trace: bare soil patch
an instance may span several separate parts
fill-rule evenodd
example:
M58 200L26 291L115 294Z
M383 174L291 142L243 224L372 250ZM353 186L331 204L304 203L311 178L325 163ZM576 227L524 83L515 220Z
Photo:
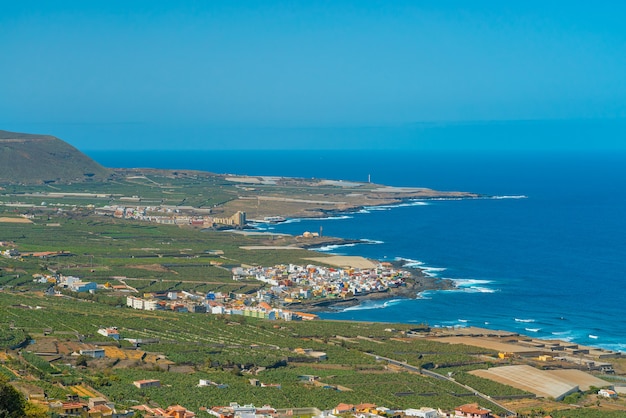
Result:
M34 223L29 219L21 217L17 218L11 217L0 217L0 222L7 223L22 223L26 224L30 223Z
M157 272L171 272L171 270L159 264L146 264L142 265L127 265L124 267L129 268L139 269L143 270Z
M357 256L333 256L329 257L318 257L308 258L308 260L336 266L341 267L347 266L355 268L364 269L372 269L377 267L376 263L363 257Z

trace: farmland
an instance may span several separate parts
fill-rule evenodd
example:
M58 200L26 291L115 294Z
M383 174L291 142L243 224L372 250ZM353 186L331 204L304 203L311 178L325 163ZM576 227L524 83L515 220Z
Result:
M428 403L448 408L477 400L472 393L462 393L457 385L417 374L393 371L366 353L402 356L412 353L409 363L417 365L430 363L434 360L455 363L485 351L466 346L443 344L420 339L411 339L400 345L391 338L410 328L401 325L393 332L388 331L385 324L303 322L279 323L242 317L236 321L220 316L137 311L55 297L44 298L30 294L10 295L0 292L0 326L21 328L35 339L50 338L61 344L93 337L98 328L105 325L116 325L124 337L150 339L155 342L143 345L140 350L125 345L104 347L108 357L102 360L88 359L88 368L61 367L57 370L43 369L34 355L25 350L7 365L15 368L15 362L29 363L38 369L41 380L69 384L85 382L123 406L125 399L144 400L151 399L163 404L182 403L196 409L206 405L207 395L216 403L270 403L278 407L292 407L300 405L317 405L323 408L331 408L340 402L357 403L366 400L381 404L406 407ZM293 351L299 347L327 352L328 359L317 363ZM136 389L131 383L141 379L159 379L167 388ZM307 385L299 382L298 375L316 374L329 388ZM200 378L227 384L228 388L195 388ZM249 386L250 378L281 385L281 389ZM161 368L156 356L170 361ZM53 329L49 336L43 337L43 329ZM41 309L26 309L19 307L37 305ZM343 392L332 387L350 388ZM385 390L380 390L381 382L385 382ZM500 385L493 385L494 394ZM146 353L154 355L152 361Z
M222 215L240 209L257 216L321 213L329 209L344 210L364 204L386 203L417 196L418 192L394 195L377 192L376 185L339 186L321 182L282 180L282 184L244 179L232 181L223 176L190 172L176 173L153 171L142 173L119 171L114 182L35 186L9 185L0 193L0 217L26 219L30 222L2 222L0 232L1 251L16 250L22 255L0 258L0 374L15 383L37 388L58 400L74 393L84 400L97 393L124 407L151 402L162 406L181 404L192 410L233 402L282 408L308 406L329 409L340 403L374 403L392 408L430 406L450 410L459 405L476 402L496 412L505 411L489 399L535 401L533 394L472 375L469 371L511 362L499 359L494 349L436 341L427 325L310 321L273 321L235 315L136 310L126 307L126 297L151 292L184 291L201 299L209 292L253 294L265 284L252 279L232 280L231 267L310 263L311 258L324 265L324 255L303 249L296 237L246 235L188 225L164 224L99 215L95 209L105 206L158 205L176 208L190 207ZM75 293L38 278L44 275L77 276L101 286L95 293ZM98 334L99 328L116 327L123 340L117 341ZM159 379L161 387L138 389L131 382L146 379ZM105 358L92 358L79 353L101 347ZM208 379L223 386L197 387L199 379ZM303 382L300 376L315 376L317 383ZM358 187L363 197L353 199L354 187ZM383 357L414 368L389 364ZM307 350L326 354L314 359ZM486 395L481 398L464 384ZM250 379L255 379L265 385L250 385ZM277 244L290 249L270 249Z

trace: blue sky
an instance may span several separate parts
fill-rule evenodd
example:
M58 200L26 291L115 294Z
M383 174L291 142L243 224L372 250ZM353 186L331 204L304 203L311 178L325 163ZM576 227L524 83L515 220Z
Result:
M541 128L549 140L530 135L507 141L473 135L442 138L462 126L482 126L488 121L512 121L626 119L626 27L623 23L626 7L622 2L384 1L223 1L26 1L0 5L0 129L52 133L83 149L131 148L274 148L409 147L470 148L567 148L569 141ZM609 136L605 138L576 139L571 147L625 148L620 139Z

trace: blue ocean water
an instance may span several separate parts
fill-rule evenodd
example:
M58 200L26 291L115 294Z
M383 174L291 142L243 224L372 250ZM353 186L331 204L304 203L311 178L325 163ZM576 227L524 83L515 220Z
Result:
M364 181L397 186L429 187L441 190L459 190L477 192L491 198L468 200L442 200L415 202L394 207L370 208L325 219L299 219L268 227L276 231L296 234L323 229L324 235L370 240L369 244L321 249L336 254L360 255L379 260L401 258L427 269L430 274L455 280L459 290L427 292L416 299L366 302L360 306L323 314L322 318L376 321L425 322L432 326L474 326L515 331L541 338L557 338L626 352L626 154L552 153L548 154L399 152L395 151L266 151L133 152L93 151L87 153L104 165L111 167L147 167L195 169L223 173L308 177Z

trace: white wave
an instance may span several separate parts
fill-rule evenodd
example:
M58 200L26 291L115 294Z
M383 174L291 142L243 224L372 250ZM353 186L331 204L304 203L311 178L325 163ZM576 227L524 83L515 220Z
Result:
M384 244L384 241L368 239L361 239L362 243L367 244Z
M469 321L465 319L458 319L459 322L466 323Z
M489 280L475 279L453 279L454 283L459 287L470 287L474 286L478 284L488 284L493 282Z
M338 244L328 245L317 248L314 249L317 251L328 252L333 251L339 248L344 247L352 247L358 245L355 243L350 243L348 244Z
M590 334L587 336L591 339L598 339L599 337L595 335Z
M363 208L364 211L368 211L366 212L369 213L372 211L387 211L391 209L392 209L392 207L387 205L388 206L367 206Z
M395 260L403 262L402 266L409 268L418 268L424 272L428 276L437 276L436 272L442 272L448 269L441 267L437 267L425 266L423 262L418 260L411 259L399 257L396 257Z
M354 306L350 307L344 309L343 312L352 311L368 310L377 309L384 309L391 306L401 303L402 299L393 299L388 301L380 302L369 302Z
M298 223L302 220L300 219L294 218L290 218L280 222L280 224L285 224Z
M609 350L618 351L624 353L626 353L626 344L622 343L612 343L608 344L603 342L602 347L607 349Z
M395 206L397 207L405 207L424 206L428 206L429 204L430 203L420 200L414 200L408 203L402 203Z
M556 336L560 336L569 334L572 332L570 331L561 331L557 332L552 332L551 334Z
M494 199L498 200L503 199L525 199L529 197L525 195L503 195L501 196L492 196L491 199Z
M484 287L472 287L464 289L466 292L475 293L493 293L497 292L497 289L493 289Z
M370 210L362 209L358 211L355 213L364 214L369 214L370 212Z
M422 200L411 200L413 201L401 203L389 205L371 206L367 206L363 208L370 211L380 211L389 210L395 208L403 207L426 206L430 204Z
M536 333L536 332L540 331L540 328L525 328L526 331L532 332Z
M498 291L497 289L489 288L491 287L483 286L493 282L489 280L469 279L449 279L454 282L457 288L453 290L461 291L469 293L494 293Z
M515 318L515 320L516 322L529 323L535 322L535 319L521 319Z
M424 272L425 275L432 277L436 277L438 272L441 272L446 270L446 268L434 267L429 267L423 266L419 268Z
M354 217L346 215L342 215L340 216L334 216L318 218L303 218L301 219L314 220L318 220L322 221L325 220L338 220L351 219Z
M333 251L339 248L344 247L353 247L360 244L384 244L384 241L367 239L361 239L360 242L355 243L339 244L332 244L319 247L313 248L315 251L328 252Z
M398 261L402 261L403 263L403 267L418 267L423 266L424 263L418 260L411 259L399 257L396 257L395 260Z

